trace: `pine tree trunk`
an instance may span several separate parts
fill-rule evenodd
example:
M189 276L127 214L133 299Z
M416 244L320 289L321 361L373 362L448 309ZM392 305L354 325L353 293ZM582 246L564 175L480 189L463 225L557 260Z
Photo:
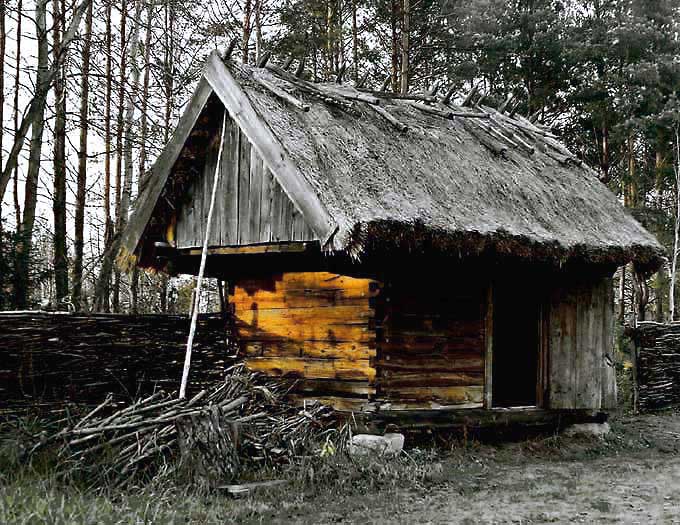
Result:
M403 0L403 17L401 58L402 56L401 65L401 93L405 94L408 93L409 83L409 75L410 73L409 68L410 64L409 60L410 42L409 44L410 32L410 0Z
M66 163L65 152L66 130L66 105L64 83L65 77L63 65L58 70L54 83L55 109L54 140L54 157L53 161L54 171L53 208L54 226L53 249L56 302L59 303L68 297L68 267L66 229ZM63 0L53 0L53 55L56 63L61 52L61 42L62 34L65 29Z
M111 144L112 140L111 131L112 85L112 0L107 0L105 45L106 59L105 74L106 80L104 125L105 129L104 180L104 210L105 218L104 251L105 255L110 251L114 236L111 212ZM108 312L110 308L110 274L105 267L106 263L101 265L95 291L95 310Z
M0 168L3 164L3 150L4 128L4 97L5 85L4 81L5 69L5 65L6 29L5 23L6 9L5 0L0 0L0 91L3 95L2 100L2 104L0 104ZM0 235L2 232L2 202L0 200Z
M25 187L24 209L22 221L19 230L19 238L16 251L15 284L15 307L22 309L27 307L29 303L30 263L30 254L32 246L32 238L37 200L37 190L39 177L44 124L44 104L38 104L31 120L31 135L27 173ZM45 100L49 88L48 69L48 48L46 24L46 18L47 0L37 0L35 10L36 35L38 50L38 65L35 83L36 89L36 98Z
M153 7L153 3L149 3L147 7L147 19L145 40L144 47L144 65L145 69L143 83L141 105L140 136L140 146L137 194L141 192L145 184L146 174L146 155L147 157L146 143L148 132L148 120L147 115L148 107L150 72L150 54L152 30ZM131 280L131 312L136 315L139 310L139 295L142 287L139 278L139 268L135 265Z
M391 23L391 73L392 91L397 92L399 91L399 54L398 31L398 11L399 9L397 0L392 0Z
M128 11L127 0L122 0L121 7L120 46L121 51L118 101L116 127L116 149L115 196L115 215L116 219L115 228L116 236L121 234L123 221L122 216L124 212L121 205L123 186L123 146L125 102L127 67L127 52L126 48L127 42L126 23ZM120 270L112 265L114 273L112 296L112 310L116 313L120 312L120 296L121 274ZM115 258L115 254L113 250L108 255ZM130 48L129 53L137 51Z
M21 57L23 6L23 0L18 0L17 7L16 53L15 62L15 75L13 108L14 114L14 136L17 135L19 127L19 98L21 71ZM18 168L15 168L13 174L13 199L16 225L18 230L21 221L21 208L19 199L18 182Z
M353 68L353 79L356 85L359 79L358 49L357 16L357 9L356 0L352 0L352 46Z
M252 0L245 0L244 8L243 21L242 28L243 26L242 49L242 63L248 63L249 43L252 30L251 26L252 4Z
M83 270L84 232L87 178L88 137L89 125L88 115L89 109L88 103L89 95L89 78L91 54L93 11L93 4L91 3L87 10L82 56L80 111L79 117L80 133L78 159L78 167L75 214L74 265L74 271L72 291L72 302L76 311L80 311L82 307L81 300L82 292Z
M259 61L262 51L262 25L261 18L262 0L255 0L255 33L256 55L256 60Z

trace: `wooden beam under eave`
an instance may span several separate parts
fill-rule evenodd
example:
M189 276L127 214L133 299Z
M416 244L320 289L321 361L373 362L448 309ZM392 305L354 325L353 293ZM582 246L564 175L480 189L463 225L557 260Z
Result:
M260 117L240 85L214 51L210 56L206 65L204 76L227 109L230 115L256 149L267 166L323 245L332 237L336 230L337 226L313 188L300 172L274 133Z
M237 246L216 247L208 248L208 255L227 255L250 254L283 253L304 253L313 245L319 246L317 242L283 242L281 243L271 243L251 245ZM178 249L178 255L201 256L201 248Z

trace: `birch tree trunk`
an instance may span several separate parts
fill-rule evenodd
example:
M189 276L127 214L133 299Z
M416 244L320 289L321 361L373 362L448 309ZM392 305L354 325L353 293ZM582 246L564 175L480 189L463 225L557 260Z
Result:
M410 0L403 0L403 20L401 54L401 93L405 94L408 93L409 83L409 77L410 73L409 69L410 65L409 58L410 45L409 41L410 35Z
M17 137L19 126L19 96L21 72L21 57L23 6L23 0L18 0L17 7L16 53L15 62L15 75L13 108L14 114L14 136ZM15 167L13 174L13 198L15 217L15 222L18 228L21 221L21 208L19 200L18 181L18 167Z
M83 266L85 209L86 201L87 177L88 142L89 122L88 118L89 108L89 79L91 55L92 28L93 16L93 5L91 2L87 11L82 55L81 76L81 89L79 123L80 128L75 215L74 264L72 295L72 302L76 311L80 311L82 307L81 301L82 297Z
M114 231L111 210L111 144L112 140L111 127L112 92L112 64L113 60L112 53L112 0L107 0L105 40L105 51L106 55L105 76L106 81L104 127L105 127L104 148L104 219L105 223L104 240L104 256L110 251L113 241ZM95 310L108 312L110 308L110 273L104 272L102 264L95 289Z
M352 10L352 44L353 74L353 78L355 85L359 80L358 47L358 40L357 17L357 5L356 0L352 0L351 8Z
M242 63L248 63L249 42L252 30L251 26L252 8L252 0L245 0L243 11L243 21L242 26L243 30L242 45Z
M675 301L675 287L677 272L678 253L680 249L680 124L676 124L674 131L675 138L674 150L675 198L676 203L674 230L674 239L669 290L669 316L671 321L676 320Z

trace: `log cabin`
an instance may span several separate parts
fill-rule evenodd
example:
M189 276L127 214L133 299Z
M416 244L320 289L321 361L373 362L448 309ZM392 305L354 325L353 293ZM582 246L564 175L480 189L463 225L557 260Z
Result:
M327 403L340 410L387 421L396 414L429 424L466 418L490 416L493 421L532 414L599 414L615 408L613 272L629 262L642 275L655 271L664 256L660 244L624 208L590 168L561 144L549 129L520 116L474 102L472 95L459 105L451 104L451 95L389 93L336 83L314 83L264 59L256 66L240 65L215 52L208 58L201 79L171 139L151 169L122 237L118 262L125 269L136 265L175 274L198 274L203 244L207 234L206 275L227 281L240 353L249 368L267 375L297 378L296 399ZM208 216L213 198L213 213L208 234Z

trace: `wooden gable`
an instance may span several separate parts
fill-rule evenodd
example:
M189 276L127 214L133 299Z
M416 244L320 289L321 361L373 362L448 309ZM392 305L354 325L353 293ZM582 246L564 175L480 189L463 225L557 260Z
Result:
M261 155L234 120L227 116L223 148L209 246L213 247L250 245L263 243L318 240L318 238L265 163ZM175 242L177 249L195 248L202 245L205 232L214 178L219 154L220 130L213 130L215 138L205 155L202 168L187 188L186 192L177 209L175 231L170 233L170 240Z

